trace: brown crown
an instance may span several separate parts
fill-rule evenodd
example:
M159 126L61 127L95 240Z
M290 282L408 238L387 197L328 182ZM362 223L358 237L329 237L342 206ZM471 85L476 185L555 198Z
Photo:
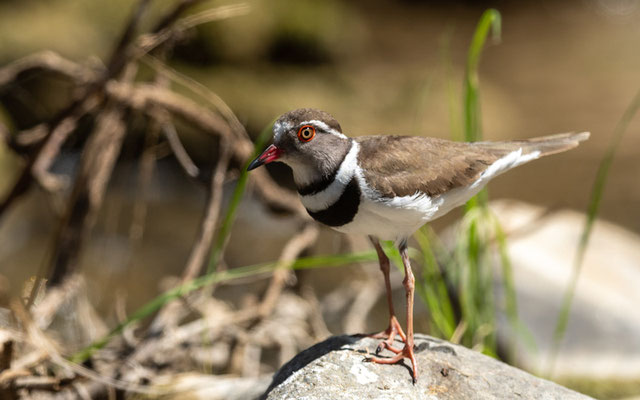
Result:
M306 121L317 120L323 122L333 129L342 133L341 127L334 117L328 113L317 109L309 108L300 108L283 114L277 121L281 123L285 121L297 126Z

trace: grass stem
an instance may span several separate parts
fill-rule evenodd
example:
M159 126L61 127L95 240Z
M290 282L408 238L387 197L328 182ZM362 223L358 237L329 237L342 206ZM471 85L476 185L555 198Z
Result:
M596 217L597 217L611 166L620 143L630 123L640 108L640 89L636 94L616 125L609 145L599 165L591 192L589 204L587 209L585 222L576 250L573 267L569 283L564 294L561 309L558 316L554 333L550 360L546 376L553 376L555 364L568 324L570 311L580 273L582 269L585 254Z

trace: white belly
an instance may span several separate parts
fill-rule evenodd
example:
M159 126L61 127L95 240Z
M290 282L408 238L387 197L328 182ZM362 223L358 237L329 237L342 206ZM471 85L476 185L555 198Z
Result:
M458 188L441 195L432 198L423 194L399 197L389 200L372 200L363 195L357 214L351 222L345 225L333 228L341 232L355 234L373 235L383 240L400 240L409 237L424 224L445 214L469 200L473 196L483 187L479 185L472 185L467 187Z

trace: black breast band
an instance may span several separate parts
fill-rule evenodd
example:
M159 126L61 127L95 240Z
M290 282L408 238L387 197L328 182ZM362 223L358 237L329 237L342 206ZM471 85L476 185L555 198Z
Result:
M360 203L360 198L361 192L357 181L355 175L346 186L343 192L337 201L326 209L316 212L307 210L310 216L314 219L324 224L332 227L336 227L344 225L352 221L356 214Z
M335 180L338 170L337 168L331 175L324 177L317 181L311 183L307 185L297 188L298 193L302 196L312 195L320 192L324 190Z

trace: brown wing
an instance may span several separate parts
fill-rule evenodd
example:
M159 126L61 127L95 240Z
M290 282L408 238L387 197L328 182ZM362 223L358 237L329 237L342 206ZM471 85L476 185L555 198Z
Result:
M366 136L354 138L360 145L358 160L364 172L367 183L386 197L412 195L419 191L434 197L454 188L471 184L493 163L502 157L515 150L521 149L524 155L537 150L540 157L565 151L575 147L581 142L589 138L589 132L559 134L523 140L509 141L465 143L433 138L400 136Z
M386 197L412 195L419 191L430 196L436 196L454 188L471 184L494 162L507 152L467 143L449 141L435 138L400 136L365 136L354 139L360 144L358 160L369 185Z

